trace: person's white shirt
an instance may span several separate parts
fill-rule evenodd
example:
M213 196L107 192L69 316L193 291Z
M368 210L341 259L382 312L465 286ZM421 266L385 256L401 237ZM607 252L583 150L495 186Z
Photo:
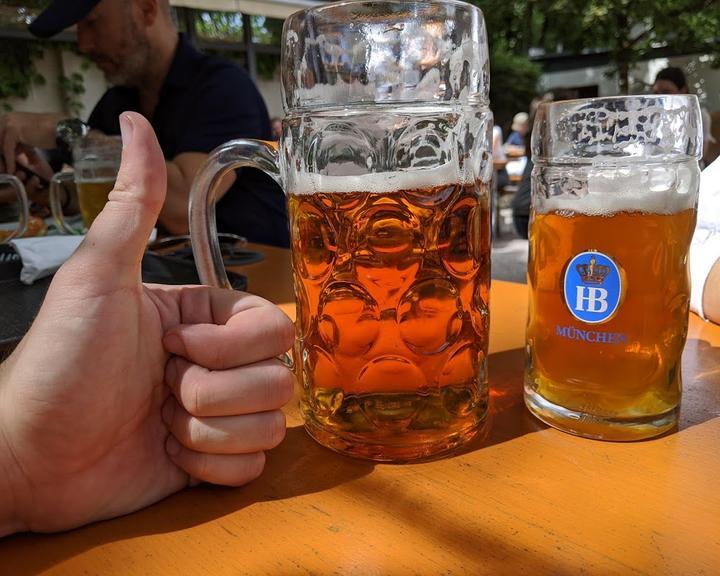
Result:
M493 126L493 132L492 151L495 161L506 161L507 159L504 149L503 144L503 140L502 129L498 126Z
M712 134L712 118L709 112L705 107L701 107L701 115L703 135L703 156L705 156L710 145L716 142L716 141Z
M720 258L720 160L719 158L701 172L697 224L690 251L690 268L692 285L691 304L691 309L705 319L703 307L703 295L707 278L714 265Z

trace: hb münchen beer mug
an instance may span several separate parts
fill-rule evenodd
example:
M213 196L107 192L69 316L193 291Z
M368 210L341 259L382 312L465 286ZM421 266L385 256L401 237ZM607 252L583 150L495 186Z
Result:
M698 160L702 151L699 104L695 96L630 96L542 104L536 116L532 139L534 165L529 267L530 301L527 333L526 404L535 415L550 425L581 436L610 440L634 440L658 435L677 424L681 391L681 356L687 333L690 291L687 255L695 224L699 179Z
M288 199L297 315L294 360L306 430L320 443L340 452L381 461L404 461L440 455L472 438L486 418L488 397L486 370L490 249L489 207L491 114L488 109L488 56L483 14L473 6L457 1L427 2L392 1L335 3L296 13L285 22L282 44L282 89L286 114L279 148L259 141L237 140L217 149L192 188L190 222L194 253L204 283L228 286L215 237L213 200L217 182L231 170L245 165L263 169L283 187Z

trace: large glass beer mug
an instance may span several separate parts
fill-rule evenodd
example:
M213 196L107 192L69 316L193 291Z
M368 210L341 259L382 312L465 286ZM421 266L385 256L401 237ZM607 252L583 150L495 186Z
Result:
M632 440L655 436L673 427L677 423L681 393L681 356L687 333L690 291L687 253L695 225L699 178L698 160L702 151L699 105L695 96L631 96L543 104L538 110L531 143L534 163L529 268L530 302L527 332L526 404L535 415L552 426L582 436L610 440Z
M191 198L191 231L195 256L203 282L228 286L215 238L213 201L217 182L229 171L245 165L263 169L276 179L288 196L297 315L294 354L296 377L302 389L301 408L307 430L318 442L335 450L379 461L404 461L443 454L472 438L486 419L488 399L486 371L490 250L489 206L491 114L488 109L488 52L482 12L463 2L396 2L340 2L296 13L287 20L283 29L282 84L286 115L279 147L251 140L236 140L217 150L195 182Z

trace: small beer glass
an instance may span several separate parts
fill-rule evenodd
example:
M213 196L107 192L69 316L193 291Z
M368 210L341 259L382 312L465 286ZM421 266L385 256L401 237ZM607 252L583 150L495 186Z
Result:
M214 193L218 180L230 170L249 165L267 171L284 188L288 198L297 317L294 356L297 379L302 389L301 408L307 430L319 443L341 452L380 461L404 461L440 455L471 439L486 419L488 400L486 371L490 250L489 206L491 113L488 108L488 51L482 12L469 4L453 1L425 2L397 1L389 2L346 2L322 6L293 14L283 29L282 84L286 115L278 149L267 143L239 139L217 150L195 182L191 196L190 224L195 256L203 282L227 286L214 228Z
M109 194L114 187L121 160L122 144L120 137L89 135L78 140L73 147L74 171L57 173L50 182L50 206L54 219L60 230L70 234L78 234L88 229L107 202ZM70 224L63 211L63 188L74 181L83 226ZM71 193L65 188L65 194Z
M699 105L695 95L613 97L542 104L537 112L532 139L534 167L528 277L530 291L524 400L532 413L550 425L573 434L605 440L634 440L659 435L677 423L681 394L681 356L687 333L690 291L687 255L695 224L699 179L699 158L702 150Z
M0 174L0 244L6 243L15 238L20 238L26 233L30 217L29 212L29 204L25 188L23 184L16 176L8 174ZM14 195L16 202L11 199Z

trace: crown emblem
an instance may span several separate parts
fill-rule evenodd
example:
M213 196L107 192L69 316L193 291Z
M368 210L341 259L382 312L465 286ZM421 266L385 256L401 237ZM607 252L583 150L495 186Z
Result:
M592 257L589 263L576 265L576 269L582 279L583 283L599 285L603 283L610 270L609 266L600 265L596 264L596 259Z

